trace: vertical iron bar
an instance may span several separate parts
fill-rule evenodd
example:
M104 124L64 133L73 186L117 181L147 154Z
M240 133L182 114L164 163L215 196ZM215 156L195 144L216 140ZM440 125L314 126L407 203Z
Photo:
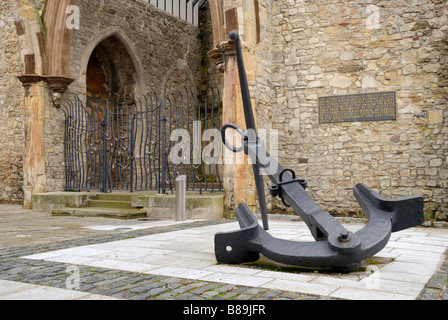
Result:
M211 128L214 128L214 120L215 122L214 115L214 102L215 104L214 98L214 94L213 87L211 87L211 110ZM210 162L209 165L209 170L211 181L212 187L211 191L214 192L214 178L211 171L212 166L212 162ZM213 149L212 147L213 153L213 159L215 156L215 148L214 150L215 141L213 141Z
M139 154L138 154L140 173L140 181L139 186L137 186L139 190L143 190L143 178L144 180L143 172L142 157L143 159L142 151L144 154L144 150L142 150L143 143L144 139L143 140L144 134L144 130L143 111L143 106L141 101L139 100L140 105L140 109L139 113L140 117L140 131L139 129L140 135ZM137 106L137 101L136 104Z
M111 167L112 183L114 190L119 190L120 184L120 162L119 164L120 158L120 143L119 120L120 116L118 112L119 108L118 102L111 100L111 125L110 123L111 129L111 140L113 145L112 148L112 154L113 158L111 163Z
M130 163L130 191L132 194L134 185L133 184L134 176L133 178L134 165L134 161L135 157L134 152L134 142L135 144L134 137L135 115L132 117L127 118L132 120L131 121L131 126L129 136L130 141L128 142L130 145L129 149Z
M162 183L161 182L161 161L163 161L162 158L161 148L162 138L162 116L163 112L162 107L159 109L158 120L158 125L159 123L157 142L158 140L158 186L159 194L161 194Z
M92 163L91 152L91 116L89 112L87 111L87 124L86 145L86 158L87 166L86 170L87 178L87 191L90 191L91 185L91 167Z
M188 90L185 86L185 90L186 94L185 95L186 99L187 119L187 130L190 136L191 141L190 142L190 151L191 151L191 144L192 144L194 149L194 135L192 138L190 134L194 133L193 132L193 128L194 124L190 119L190 104ZM192 172L193 161L192 152L190 152L190 154L188 155L189 159L189 163L190 169ZM186 189L189 190L189 184L188 173L186 170L185 175L187 176L186 183Z
M161 172L162 176L160 181L162 186L162 194L166 194L166 163L167 165L166 156L166 119L164 111L162 114L162 136L161 134L162 142L162 147L161 145L162 151L162 168L161 166L162 171Z
M177 128L174 124L175 122L177 126L176 120L177 122L177 117L175 117L176 119L174 120L172 115L173 109L171 100L169 98L168 102L169 106L169 131L167 135L168 141L168 150L167 154L169 155L171 151L172 144L176 143L171 141L171 133ZM169 187L171 192L173 191L171 178L171 174L175 180L176 176L174 169L174 164L171 158L171 171L170 169L169 160L167 155L167 171L168 175ZM174 107L175 105L174 110L177 110L176 109L176 99L177 98L173 97L175 102ZM177 115L177 112L175 111L175 115Z
M123 119L123 123L125 124L123 128L123 132L125 133L124 139L124 149L123 149L125 157L125 162L123 170L123 174L125 179L125 186L124 190L128 190L130 181L129 181L127 172L126 171L128 167L131 163L129 155L130 137L129 119L130 119L128 106L126 102L122 102L122 107L126 106L126 113L124 118Z
M111 130L112 126L112 121L113 113L112 115L113 109L113 104L112 107L108 101L107 106L107 113L105 114L106 124L106 146L107 160L106 164L107 168L107 185L106 187L111 193L113 188L112 166L113 156L111 143L112 139L112 134Z
M65 178L66 186L65 190L67 191L67 174L68 170L67 161L67 132L68 120L64 110L62 109L61 109L64 113L65 120L64 121L64 158L65 174Z
M123 163L125 162L125 158L123 156L125 150L124 143L124 115L123 106L118 103L117 104L119 116L118 120L119 136L120 146L119 144L120 160L119 164L120 184L120 189L123 189L125 184L125 179L123 175Z
M208 103L207 92L205 92L204 109L204 130L207 131L207 127ZM202 169L205 182L205 191L209 191L208 190L207 176L205 168L205 164L202 158L201 159L202 165Z
M108 109L107 107L104 111L104 117L102 123L102 137L103 141L102 148L103 148L102 153L102 158L103 156L102 163L102 187L101 192L106 193L107 191L107 184L106 186L107 180L107 125L106 121L107 117Z
M76 186L79 192L80 191L81 191L81 169L80 150L80 132L81 130L80 125L81 119L80 121L81 115L80 116L81 109L78 103L81 101L78 101L77 111L76 116L76 156L77 162L76 160L77 166L77 181Z
M97 189L96 182L96 176L97 156L97 149L96 145L97 137L97 132L96 113L96 109L93 104L91 107L92 117L92 154L93 161L92 174L92 185L94 189Z
M72 186L72 178L71 180L73 168L72 161L71 162L72 157L71 153L73 148L72 147L71 135L72 125L72 111L73 107L71 101L68 102L69 105L67 111L68 117L67 142L67 174L66 172L67 176L66 188L71 190Z
M94 173L95 181L95 187L96 189L100 189L100 175L101 177L100 168L101 161L100 152L100 144L101 124L99 120L100 118L99 112L100 110L101 109L97 101L97 105L95 109L95 138L94 142L95 150L95 175Z
M150 190L156 190L156 185L154 189L153 188L153 167L155 156L155 143L156 139L153 136L153 117L155 117L157 113L157 109L158 108L154 107L152 96L150 100L151 102L150 126L149 143L149 169L150 183L150 187L149 185ZM154 125L156 125L156 121L154 121ZM156 132L156 130L154 127L154 132ZM152 145L154 145L154 147L152 150ZM156 101L156 105L157 107L157 103Z
M222 191L222 184L220 176L219 169L220 157L222 156L220 152L217 157L216 171L218 180L219 182L219 191ZM221 102L219 89L217 89L218 101L218 117L217 126L218 128L221 124L221 115L220 106ZM222 148L218 149L221 150L221 149ZM219 143L218 141L217 143Z
M144 187L145 185L144 190L147 190L148 186L148 175L146 163L146 159L148 142L148 129L149 131L148 124L148 101L146 97L144 95L145 101L145 119L144 123L145 131L145 139L143 147L143 156L144 176L145 182ZM143 115L142 117L142 122L143 120Z
M194 160L194 156L192 153L190 161L190 166L192 181L192 185L191 190L194 191L195 189L195 174L194 169L195 165ZM193 147L194 145L194 136L195 116L195 111L193 106L192 111L192 124L191 129L193 130L189 131L193 134ZM190 104L190 102L189 93L187 88L185 88L186 94L186 98L188 106L188 113L193 104L194 107L194 103ZM190 116L187 117L190 119ZM193 152L195 151L193 148ZM187 181L187 185L188 187L188 183Z
M201 196L202 194L202 180L200 176L199 170L200 164L198 164L196 168L197 176L197 178L199 182L199 192ZM200 99L198 99L197 120L200 124L201 122L201 106ZM192 100L193 102L193 110L195 110L195 105L196 99L194 96ZM198 160L201 162L201 159ZM201 125L202 127L202 124Z
M160 162L160 127L160 105L158 99L158 97L156 97L156 112L154 115L154 124L155 126L154 131L153 164L154 179L155 181L154 190L157 190L160 194L160 187L159 178L160 170L157 170L158 166Z
M185 130L185 115L184 100L182 94L180 95L181 113L181 117L180 115L181 122L181 126L182 130ZM182 163L183 173L187 174L186 173L187 171L185 163L184 158L182 158ZM185 154L181 155L184 156L184 155Z
M80 121L79 134L78 132L79 138L79 147L80 167L80 188L79 186L80 192L83 188L84 182L84 164L83 147L82 149L83 142L84 122L84 109L82 103L79 108L80 112Z

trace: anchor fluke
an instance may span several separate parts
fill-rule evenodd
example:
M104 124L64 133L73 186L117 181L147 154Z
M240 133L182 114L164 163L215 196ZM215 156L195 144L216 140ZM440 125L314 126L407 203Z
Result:
M392 232L396 232L402 230L422 224L424 221L423 211L424 203L423 197L419 196L414 196L397 199L386 199L363 184L359 184L354 187L354 195L364 212L369 217L372 210L376 210L389 213L392 221Z

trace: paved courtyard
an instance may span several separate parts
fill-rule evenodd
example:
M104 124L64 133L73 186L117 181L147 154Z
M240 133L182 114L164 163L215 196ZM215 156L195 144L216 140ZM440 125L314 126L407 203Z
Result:
M278 265L266 259L259 262L235 266L217 264L214 254L214 236L216 232L238 230L238 223L233 221L198 221L176 222L171 220L121 221L104 219L89 225L89 220L83 220L82 231L95 233L76 239L24 246L14 246L0 249L0 299L93 299L185 299L256 299L320 299L383 300L448 299L446 291L446 280L448 276L448 263L445 255L448 245L448 230L435 228L414 228L394 233L386 247L374 257L363 262L362 268L356 272L348 274L335 273L330 270L317 271ZM299 241L314 241L304 222L285 220L270 220L271 235L280 238ZM363 224L346 224L347 229L354 231L361 229Z

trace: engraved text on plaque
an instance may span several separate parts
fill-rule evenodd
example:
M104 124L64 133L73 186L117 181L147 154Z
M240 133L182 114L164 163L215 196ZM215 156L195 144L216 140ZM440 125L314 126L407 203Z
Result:
M352 95L319 97L319 123L329 123L348 122L365 121L388 120L396 120L396 92L377 92L379 93L356 94Z

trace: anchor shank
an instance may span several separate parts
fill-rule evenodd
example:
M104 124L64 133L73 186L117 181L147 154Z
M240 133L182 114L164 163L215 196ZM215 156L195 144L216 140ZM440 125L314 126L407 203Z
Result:
M246 126L247 130L252 130L253 139L257 140L257 136L255 120L253 112L250 94L242 52L240 40L238 33L236 31L232 31L229 35L230 39L234 41L239 75L240 83ZM260 167L257 162L253 162L254 179L256 184L257 194L260 206L260 210L264 229L269 230L268 220L267 215L266 200L263 185L263 179L260 173Z

